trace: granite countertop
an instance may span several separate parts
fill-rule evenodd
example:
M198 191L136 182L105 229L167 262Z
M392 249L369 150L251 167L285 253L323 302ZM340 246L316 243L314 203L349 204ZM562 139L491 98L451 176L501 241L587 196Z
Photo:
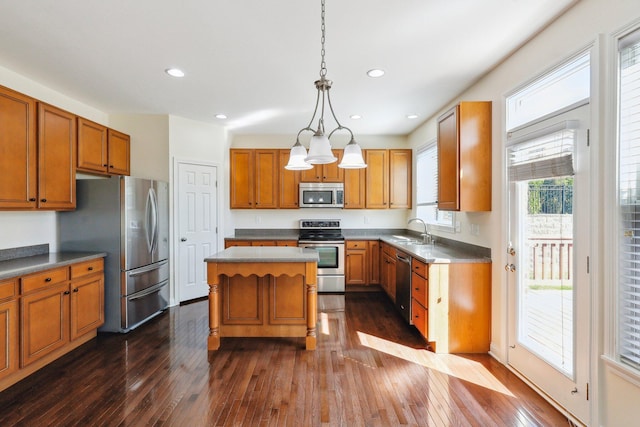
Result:
M445 238L440 236L436 236L436 244L433 246L417 244L421 237L419 233L404 229L341 229L346 240L379 240L388 244L425 263L491 263L491 253L490 249ZM236 231L235 236L224 238L230 240L298 240L299 229L241 229ZM270 247L265 250L274 249Z
M108 254L101 252L55 252L22 257L0 261L0 280L21 276L28 274L90 260L97 258L105 257Z
M436 263L440 264L447 263L492 263L491 259L472 250L458 247L439 244L431 245L414 243L414 237L406 236L409 240L404 241L393 236L381 236L380 240L425 263Z
M286 262L318 262L319 258L319 254L314 250L295 247L244 247L231 247L216 253L204 259L205 262L226 262L249 263Z

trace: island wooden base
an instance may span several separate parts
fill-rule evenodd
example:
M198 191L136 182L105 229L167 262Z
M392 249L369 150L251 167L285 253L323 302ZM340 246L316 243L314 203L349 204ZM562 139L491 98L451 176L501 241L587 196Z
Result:
M317 262L267 262L253 263L217 261L207 263L207 280L210 288L209 297L209 325L208 350L219 350L221 337L305 337L306 350L316 350L317 294Z

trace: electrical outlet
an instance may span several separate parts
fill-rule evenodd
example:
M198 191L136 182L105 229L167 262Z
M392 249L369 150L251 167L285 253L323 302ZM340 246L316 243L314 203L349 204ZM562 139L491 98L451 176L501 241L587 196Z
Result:
M478 224L470 224L470 234L476 236L478 236L480 232L480 228Z
M256 224L260 224L262 223L262 219L261 216L257 215L255 217L255 222Z
M460 221L456 221L455 224L455 231L456 233L460 233L461 231L461 225Z

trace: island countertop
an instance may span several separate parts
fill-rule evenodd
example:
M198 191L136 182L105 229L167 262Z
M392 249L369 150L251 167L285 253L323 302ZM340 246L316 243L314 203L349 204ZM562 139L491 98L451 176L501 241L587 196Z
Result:
M205 262L248 263L262 263L285 262L319 262L319 255L316 250L296 247L245 247L239 246L237 247L231 247L216 253L204 259Z

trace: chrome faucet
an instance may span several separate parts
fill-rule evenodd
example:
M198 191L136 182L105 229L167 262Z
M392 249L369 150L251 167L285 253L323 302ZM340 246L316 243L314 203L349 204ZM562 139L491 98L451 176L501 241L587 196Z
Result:
M414 218L410 218L407 223L407 225L411 223L412 222L418 222L422 224L424 228L424 233L421 234L423 241L423 243L429 244L433 242L432 236L431 235L428 230L428 225L421 219L416 217Z

